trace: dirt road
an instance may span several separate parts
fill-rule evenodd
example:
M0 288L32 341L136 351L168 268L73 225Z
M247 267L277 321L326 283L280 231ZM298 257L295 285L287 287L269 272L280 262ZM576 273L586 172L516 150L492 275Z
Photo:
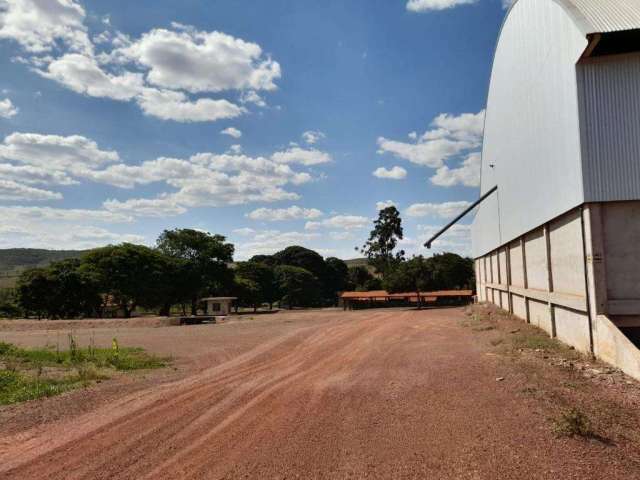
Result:
M175 380L152 383L82 414L66 413L58 418L0 437L0 479L49 479L306 478L430 478L437 479L608 478L640 478L638 464L615 446L581 439L557 439L552 435L544 409L534 399L520 394L520 385L511 380L512 366L484 350L470 329L460 327L463 311L455 309L421 311L382 311L317 313L317 323L309 316L295 328L277 328L243 351L216 362L199 368ZM281 321L295 323L295 313Z

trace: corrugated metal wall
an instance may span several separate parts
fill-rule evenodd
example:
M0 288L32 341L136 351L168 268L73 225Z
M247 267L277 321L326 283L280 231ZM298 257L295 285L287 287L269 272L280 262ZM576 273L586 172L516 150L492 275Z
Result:
M481 187L483 194L498 183L499 204L488 201L481 205L473 225L473 256L478 257L486 253L582 203L582 178L580 158L580 143L575 65L587 45L587 40L563 7L550 0L520 0L512 9L501 33L495 56L488 99L484 138ZM496 215L499 209L499 225Z
M577 66L581 121L584 192L586 202L633 200L640 198L640 54L595 59Z

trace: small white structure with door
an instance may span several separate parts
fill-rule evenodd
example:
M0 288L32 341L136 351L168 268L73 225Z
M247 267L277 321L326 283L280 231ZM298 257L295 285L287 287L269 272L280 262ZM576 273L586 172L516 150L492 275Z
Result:
M233 303L238 297L207 297L200 300L205 303L205 315L218 316L223 316L227 315L231 312L231 308Z

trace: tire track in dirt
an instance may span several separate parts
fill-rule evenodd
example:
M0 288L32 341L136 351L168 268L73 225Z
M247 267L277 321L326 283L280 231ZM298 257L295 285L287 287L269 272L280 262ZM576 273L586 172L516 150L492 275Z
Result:
M153 457L167 455L169 450L175 449L175 441L161 449L160 439L173 438L183 430L187 430L179 439L193 443L197 432L204 436L212 425L219 425L218 430L230 425L234 419L256 404L264 397L303 376L306 368L317 369L331 356L325 352L328 346L340 353L340 348L351 348L354 341L375 329L384 327L383 314L375 314L363 323L349 322L293 336L302 338L286 339L258 352L252 352L241 359L205 371L176 385L160 386L160 392L145 392L126 402L121 402L118 412L106 412L99 428L95 428L77 439L66 439L62 442L55 442L56 429L49 435L37 431L36 444L26 448L24 442L18 454L11 449L0 456L0 472L30 460L38 453L30 468L19 474L32 478L39 478L37 465L41 460L57 466L53 471L50 466L42 472L49 478L64 474L66 478L98 478L105 475L105 470L100 464L116 467L119 474L126 476L126 466L122 464L122 459L145 458L143 463L158 464L156 460L150 460L147 445L155 445ZM231 412L244 403L248 404L234 416ZM82 466L82 458L90 458L90 465ZM94 412L93 419L100 419L102 413ZM88 427L85 419L77 428ZM73 431L74 426L64 425L64 429ZM292 348L286 348L286 343L296 342ZM233 368L237 370L224 375L219 375ZM71 472L69 464L76 464ZM117 418L108 418L115 413Z

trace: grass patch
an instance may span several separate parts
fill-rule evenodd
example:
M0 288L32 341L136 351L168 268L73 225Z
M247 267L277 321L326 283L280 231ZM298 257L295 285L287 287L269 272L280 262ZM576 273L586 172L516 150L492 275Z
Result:
M558 418L553 421L553 430L555 435L560 437L563 436L573 437L577 436L587 438L593 437L594 435L591 424L591 422L585 413L576 408L572 408L565 411Z
M0 342L0 376L0 405L16 403L60 394L72 389L90 385L93 382L109 378L110 372L159 368L167 365L168 359L158 357L147 353L141 348L120 348L116 339L113 339L112 348L96 348L92 342L87 348L80 348L71 333L68 338L70 347L66 350L60 350L59 346L29 349L18 347L8 343Z

